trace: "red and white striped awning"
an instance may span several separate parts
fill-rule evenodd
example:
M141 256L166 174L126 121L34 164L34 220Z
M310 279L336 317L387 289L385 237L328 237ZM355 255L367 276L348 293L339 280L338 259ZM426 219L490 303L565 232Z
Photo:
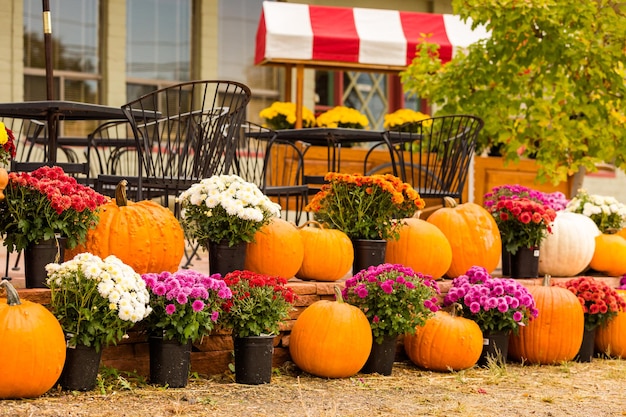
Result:
M439 55L444 62L449 61L457 49L464 48L481 39L489 37L488 33L483 27L472 30L470 22L463 23L457 15L420 13L391 10L321 6L280 2L264 2L256 38L255 64L286 64L311 61L319 65L356 67L401 70L412 61L419 39L427 34L429 42L440 44Z

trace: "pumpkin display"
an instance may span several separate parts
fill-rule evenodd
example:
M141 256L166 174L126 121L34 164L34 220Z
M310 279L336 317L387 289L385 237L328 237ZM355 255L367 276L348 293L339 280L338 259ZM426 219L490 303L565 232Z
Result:
M620 311L619 313L604 325L596 328L595 341L595 348L596 350L605 354L610 357L619 358L626 358L626 311ZM626 290L617 289L616 291L620 296L626 300Z
M407 218L402 220L403 224L399 231L399 238L395 240L391 239L387 241L385 263L400 264L410 267L414 270L429 275L434 279L440 279L448 270L452 262L452 249L447 237L437 226L419 218Z
M126 181L124 180L117 185L115 198L102 206L99 212L100 219L98 224L95 228L88 231L85 243L65 252L65 260L71 259L79 253L88 252L103 258L113 254L140 274L149 273L159 273L163 271L176 272L179 268L180 263L184 253L184 235L181 225L170 210L150 200L136 202L128 201L126 197Z
M40 396L52 388L60 376L63 369L66 353L65 336L60 324L53 314L41 304L28 301L21 301L15 288L7 281L3 280L0 285L5 287L7 291L7 301L0 304L0 355L3 359L0 368L0 399L17 398L32 398Z
M518 334L512 334L509 340L509 357L515 360L528 362L532 364L555 364L565 361L570 361L574 359L580 348L583 337L584 327L584 315L582 306L577 296L565 288L556 286L550 286L550 276L544 276L543 285L528 286L528 290L535 300L539 315L527 325L520 328Z
M464 273L473 266L482 266L490 273L494 271L500 262L502 247L500 232L493 217L487 210L480 206L470 202L457 205L454 199L445 196L446 207L437 210L428 217L427 221L440 229L447 238L451 246L452 254L451 264L445 275L450 278L454 278Z
M404 343L405 351L410 360L416 365L425 369L442 372L466 369L475 365L480 357L483 345L483 334L477 323L469 319L439 310L421 326L416 327L416 334L405 334Z
M595 237L595 251L589 265L594 270L604 273L609 276L621 276L626 274L626 239L618 234L609 234L603 233Z
M317 301L306 308L300 315L293 326L290 337L289 346L290 355L294 363L302 370L316 376L331 378L340 378L349 377L357 373L365 364L369 356L372 344L372 332L368 319L360 309L344 302L339 288L335 286L336 301L324 300Z
M539 274L543 275L547 274L559 277L568 277L577 275L587 268L594 254L595 248L595 238L600 232L594 221L582 214L573 212L559 211L552 225L552 232L542 240L539 257Z
M288 279L292 278L299 270L302 264L304 256L304 246L300 232L295 225L279 218L273 218L269 224L267 224L257 231L254 237L254 242L248 243L246 251L245 264L245 269L262 274L279 276Z
M354 257L354 252L351 240L344 232L336 229L328 229L323 227L319 222L313 221L308 221L299 228L304 250L304 254L301 266L295 277L305 280L328 281L336 281L345 276L351 269Z

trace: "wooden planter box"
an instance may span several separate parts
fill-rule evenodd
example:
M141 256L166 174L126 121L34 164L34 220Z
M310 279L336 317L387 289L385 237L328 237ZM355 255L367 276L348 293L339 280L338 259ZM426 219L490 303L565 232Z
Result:
M503 157L475 157L474 162L474 197L473 201L479 205L483 204L483 195L490 192L493 187L509 184L517 184L531 188L539 191L548 192L553 192L560 191L568 198L572 198L576 188L574 175L567 180L556 185L549 182L538 182L537 177L538 167L535 160L529 159L524 159L516 163L511 162L505 165Z

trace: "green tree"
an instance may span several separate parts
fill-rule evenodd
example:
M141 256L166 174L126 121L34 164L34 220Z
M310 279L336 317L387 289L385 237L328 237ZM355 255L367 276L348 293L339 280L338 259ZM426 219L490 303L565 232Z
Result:
M622 169L626 168L626 127L625 104L626 3L616 0L452 0L453 8L463 19L471 18L473 23L485 25L491 36L470 46L465 53L460 53L448 63L442 64L436 52L438 47L428 42L427 33L413 61L401 75L405 90L431 102L440 114L465 113L474 114L484 119L485 124L479 143L479 151L491 146L501 146L501 152L508 161L519 159L518 150L525 156L535 155L540 169L538 178L556 183L583 168L595 170L595 162L610 162Z

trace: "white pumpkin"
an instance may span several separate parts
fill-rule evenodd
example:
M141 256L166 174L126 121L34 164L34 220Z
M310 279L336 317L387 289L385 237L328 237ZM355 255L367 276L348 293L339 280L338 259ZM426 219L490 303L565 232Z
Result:
M601 233L593 220L582 214L563 211L558 211L552 227L552 232L541 242L539 260L539 275L547 274L557 277L566 277L575 276L585 270L592 259L595 249L595 237Z

